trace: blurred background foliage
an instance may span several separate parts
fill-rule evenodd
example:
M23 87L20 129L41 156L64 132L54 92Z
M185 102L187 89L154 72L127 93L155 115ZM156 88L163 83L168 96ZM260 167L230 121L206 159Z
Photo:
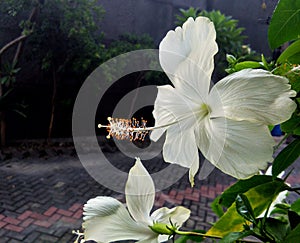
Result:
M245 29L241 27L238 27L238 20L234 19L230 16L223 14L217 10L208 11L204 10L200 11L200 10L196 8L190 7L188 10L180 9L180 14L176 14L176 24L181 26L189 17L196 18L199 16L203 16L209 18L214 24L216 31L216 41L218 45L219 50L215 57L215 62L214 81L217 81L224 77L226 74L225 70L227 66L226 54L230 54L236 57L240 60L248 60L250 59L257 60L258 56L255 51L251 49L249 45L243 44L246 37L243 33Z
M73 104L80 86L91 72L102 63L114 57L123 53L140 49L152 49L157 47L152 37L147 34L126 33L113 40L106 40L101 26L105 11L97 0L6 0L0 2L0 32L6 33L0 38L0 50L6 49L0 53L0 75L2 92L0 92L0 120L7 120L8 138L46 138L71 136L71 124ZM189 17L206 16L214 22L216 28L219 51L215 57L216 67L214 74L215 81L224 76L227 65L226 54L232 54L238 61L251 58L256 61L257 56L244 41L243 28L238 27L238 21L217 11L200 11L194 7L186 10L181 9L178 15L174 16L177 20L176 24L181 25ZM160 85L170 83L164 72L142 72L129 75L123 79L118 90L110 94L117 99L122 95L119 91L124 85L132 88L151 84ZM16 111L24 116L22 117L11 112ZM15 128L15 124L22 124L22 127Z

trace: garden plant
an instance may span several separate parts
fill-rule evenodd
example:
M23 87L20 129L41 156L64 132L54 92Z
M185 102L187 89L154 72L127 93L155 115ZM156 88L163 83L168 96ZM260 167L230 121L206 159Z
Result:
M299 158L300 148L300 109L299 105L300 73L300 5L299 1L280 0L271 19L268 35L269 45L273 49L289 41L290 45L274 62L267 62L263 56L261 61L257 62L245 60L241 61L233 56L226 56L229 62L228 75L210 87L211 76L214 68L214 56L218 51L215 26L208 17L196 16L187 19L182 26L168 32L160 44L159 49L160 65L169 78L172 84L159 86L153 112L155 123L154 127L149 127L143 122L138 126L134 120L118 118L108 118L109 125L99 125L109 130L109 136L127 140L142 139L149 134L152 141L157 141L165 132L166 136L163 148L163 157L166 162L180 165L189 169L189 178L191 186L197 187L199 182L195 180L195 176L200 169L199 152L212 164L223 172L239 180L215 199L212 206L219 218L206 233L201 229L181 230L180 228L188 219L191 213L189 209L179 205L170 209L164 206L151 213L155 198L155 187L152 179L139 158L129 172L125 188L126 206L113 197L100 196L90 199L83 207L83 232L76 231L77 236L76 243L91 240L98 242L110 242L126 240L132 240L145 243L164 242L168 240L179 243L191 241L200 242L206 238L216 239L220 242L250 241L259 242L296 242L300 235L300 198L289 204L283 200L288 192L300 194L299 189L286 184L286 180L291 172L291 165ZM281 124L281 128L285 135L277 145L269 132L275 124ZM293 137L292 141L274 157L280 146L287 137Z

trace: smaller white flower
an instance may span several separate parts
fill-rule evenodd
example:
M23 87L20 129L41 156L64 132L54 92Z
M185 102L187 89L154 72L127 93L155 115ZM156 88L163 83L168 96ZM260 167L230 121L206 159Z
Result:
M138 157L135 164L130 170L125 189L125 194L127 207L117 200L111 197L101 196L91 199L85 204L83 210L84 219L83 227L85 231L84 236L84 240L93 240L97 242L111 242L123 240L135 240L141 243L156 243L166 241L170 235L160 235L149 228L157 223L162 224L170 225L170 221L175 225L179 227L190 217L190 210L180 206L171 209L164 207L154 211L150 216L150 212L154 204L155 194L154 184L152 178L142 164Z

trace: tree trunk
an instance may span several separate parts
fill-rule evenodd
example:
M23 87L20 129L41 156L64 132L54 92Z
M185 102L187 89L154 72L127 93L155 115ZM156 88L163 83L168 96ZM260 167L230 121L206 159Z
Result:
M18 37L8 43L3 47L0 50L0 71L1 69L1 58L3 53L10 48L16 44L18 44L14 57L12 61L12 65L16 65L18 61L21 54L24 41L32 31L31 29L27 34L22 34ZM6 131L5 112L1 110L0 115L0 138L1 146L5 146L6 144ZM40 6L39 2L37 2L37 4L32 10L28 18L28 21L33 22L39 10ZM0 85L0 97L4 96L3 86L1 82ZM1 79L1 74L0 76L0 81Z
M56 71L54 67L53 68L52 75L53 87L51 103L51 110L49 126L48 131L48 138L47 140L49 144L52 136L52 135L54 120L55 115L55 111L56 105L55 106L56 101L57 87L57 80Z
M4 111L0 111L0 133L1 139L0 137L1 147L2 147L6 145L6 128L5 119L5 115ZM3 87L1 81L0 84L0 99L3 95ZM0 57L0 71L1 69L1 55ZM0 74L0 82L1 80L1 72Z

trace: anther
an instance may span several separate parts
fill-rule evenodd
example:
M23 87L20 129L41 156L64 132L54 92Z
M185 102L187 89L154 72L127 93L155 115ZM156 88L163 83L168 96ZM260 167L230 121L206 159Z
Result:
M134 118L131 119L115 118L108 117L107 119L109 123L108 125L104 125L98 124L98 128L106 128L108 132L107 138L109 139L112 137L114 137L119 140L128 140L132 141L139 140L144 141L145 138L149 131L146 126L147 122L142 117L140 121Z

